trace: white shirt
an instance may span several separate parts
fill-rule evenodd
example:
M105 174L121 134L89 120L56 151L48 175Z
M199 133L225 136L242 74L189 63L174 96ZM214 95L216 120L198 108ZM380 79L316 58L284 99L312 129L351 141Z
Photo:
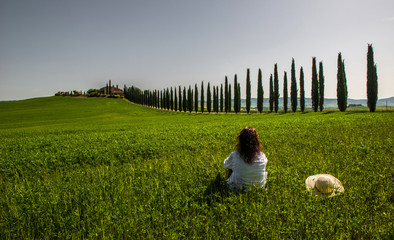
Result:
M268 161L264 153L260 153L260 154L256 156L253 163L249 164L245 162L238 151L233 151L228 158L224 160L224 167L228 169L232 169L233 172L227 181L231 189L244 187L246 191L252 186L264 187L266 183L267 177L267 173L265 169Z

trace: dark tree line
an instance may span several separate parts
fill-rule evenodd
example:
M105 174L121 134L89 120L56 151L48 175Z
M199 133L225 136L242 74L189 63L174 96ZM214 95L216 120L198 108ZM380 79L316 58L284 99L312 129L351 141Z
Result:
M134 86L128 87L124 86L124 96L129 100L136 103L160 109L167 110L185 112L212 112L217 113L222 112L229 113L233 111L237 113L241 112L241 86L235 73L233 86L229 82L227 76L225 76L224 86L211 86L209 81L206 90L202 80L200 90L195 83L194 90L190 84L188 88L182 86L167 88L160 90L142 90ZM319 68L317 69L316 57L312 57L312 76L311 93L312 107L313 111L323 111L324 107L324 81L323 62L319 61ZM373 113L376 109L377 95L377 69L374 61L372 44L369 43L367 57L367 98L369 110ZM297 81L296 77L295 62L293 57L291 65L290 96L291 111L296 112L298 107L298 98L300 111L305 112L304 68L300 66L299 85L299 99L298 96ZM337 102L339 111L346 111L348 93L346 77L345 64L341 53L339 53L337 63ZM278 112L279 108L279 85L278 66L274 63L274 72L270 74L269 83L269 112ZM259 68L257 82L257 111L262 114L264 103L264 96L262 72ZM246 88L245 106L244 110L249 114L251 110L251 87L250 70L247 68L246 79ZM283 83L283 110L286 114L288 110L288 85L287 72L284 70Z

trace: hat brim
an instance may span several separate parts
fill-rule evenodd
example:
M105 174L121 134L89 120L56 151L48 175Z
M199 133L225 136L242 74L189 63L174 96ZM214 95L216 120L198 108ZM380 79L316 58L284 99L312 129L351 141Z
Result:
M313 175L308 177L305 182L307 190L311 190L317 195L324 198L331 197L342 194L344 192L344 188L341 182L335 177L331 175L327 174L316 174L318 175ZM332 192L333 193L328 194L320 192L315 186L316 181L320 176L324 176L330 178L334 183L334 188Z

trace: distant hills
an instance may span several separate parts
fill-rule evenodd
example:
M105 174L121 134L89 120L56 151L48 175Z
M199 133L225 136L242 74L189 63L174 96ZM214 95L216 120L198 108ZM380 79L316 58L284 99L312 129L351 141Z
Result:
M365 99L349 99L348 97L347 103L348 101L348 105L359 106L367 107L367 100ZM378 106L382 106L394 107L394 97L389 97L391 98L380 99L378 100L377 105ZM324 101L324 108L327 109L333 108L337 108L337 100L335 97L334 99L330 98L326 98ZM307 109L312 107L312 102L311 98L305 98L305 105ZM253 109L257 108L257 98L252 98L251 101L251 108ZM268 98L264 98L263 106L265 110L269 108L269 100ZM279 98L279 108L282 109L283 107L283 98ZM246 104L246 100L242 98L241 103L242 107L244 108ZM291 110L291 102L289 97L288 102L288 109ZM299 102L299 98L298 100L298 104L297 108L299 108L300 107Z

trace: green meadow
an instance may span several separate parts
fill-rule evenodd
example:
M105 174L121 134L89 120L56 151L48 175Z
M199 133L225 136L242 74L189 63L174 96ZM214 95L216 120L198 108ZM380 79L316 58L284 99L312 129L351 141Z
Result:
M230 114L184 113L165 111L144 107L121 99L91 98L47 97L0 104L0 239L78 239L82 238L129 239L182 239L186 238L225 239L392 239L394 235L393 141L394 135L394 112L336 111L297 113ZM235 148L237 134L245 125L257 128L267 159L268 181L266 187L241 194L231 193L223 184L227 174L222 162ZM319 199L305 189L305 178L318 173L332 174L340 180L346 190L343 195L327 199Z

